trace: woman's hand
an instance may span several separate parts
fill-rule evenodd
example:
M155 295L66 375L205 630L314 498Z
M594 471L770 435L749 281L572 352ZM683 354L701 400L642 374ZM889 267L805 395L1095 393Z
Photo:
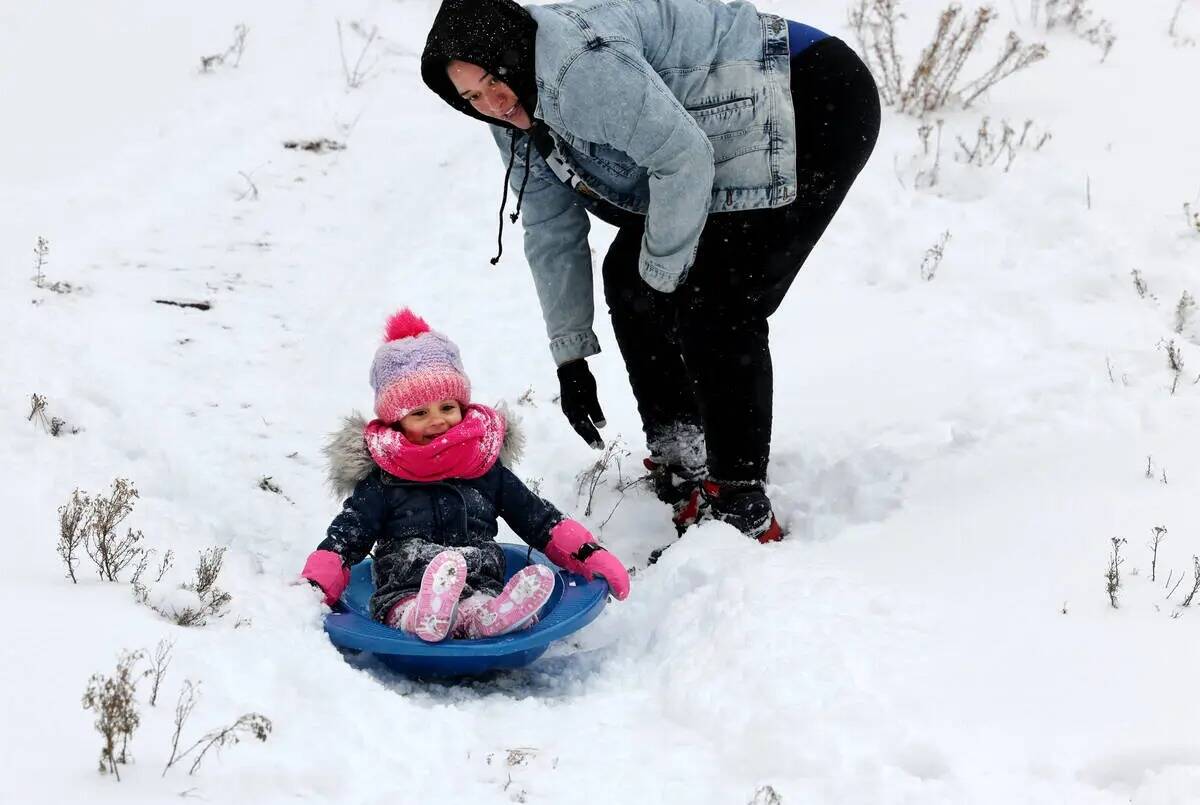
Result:
M583 358L559 365L557 372L560 383L560 403L562 411L576 432L593 448L600 449L605 446L596 428L605 426L606 420L598 402L596 382Z

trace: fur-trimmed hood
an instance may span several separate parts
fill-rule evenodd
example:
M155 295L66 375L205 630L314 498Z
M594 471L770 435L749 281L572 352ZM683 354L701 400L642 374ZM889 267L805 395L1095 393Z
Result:
M368 452L364 439L364 429L368 421L360 412L356 411L343 418L341 427L330 435L322 451L328 460L328 484L333 494L339 498L349 497L358 483L378 466ZM493 407L507 422L504 443L497 461L510 468L518 463L523 454L526 438L520 420L505 403L501 402Z

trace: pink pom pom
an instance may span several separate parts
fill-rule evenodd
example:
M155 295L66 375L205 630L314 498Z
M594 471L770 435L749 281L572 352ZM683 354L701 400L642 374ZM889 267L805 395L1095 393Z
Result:
M387 322L385 329L385 342L389 342L404 338L415 336L430 330L429 325L420 317L406 307L390 317Z

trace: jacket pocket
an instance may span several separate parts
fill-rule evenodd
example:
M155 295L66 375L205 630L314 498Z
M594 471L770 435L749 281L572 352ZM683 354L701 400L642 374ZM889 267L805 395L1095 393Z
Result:
M627 156L613 148L594 143L587 143L582 150L585 160L594 163L616 176L624 178L629 176L636 167Z
M724 100L698 103L684 107L705 133L711 136L732 133L747 128L753 123L755 108L754 98L744 97Z
M755 100L751 97L739 97L730 99L690 105L685 108L708 138L713 148L714 163L718 165L745 154L769 148L769 140L761 123L755 121Z

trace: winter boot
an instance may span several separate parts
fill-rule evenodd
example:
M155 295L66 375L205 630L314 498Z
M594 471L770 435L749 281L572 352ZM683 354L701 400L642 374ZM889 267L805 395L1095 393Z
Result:
M534 564L523 568L512 577L499 595L472 609L470 616L473 623L465 624L467 633L472 636L483 637L495 637L519 630L530 623L544 604L548 601L554 589L555 573L546 566Z
M659 464L647 457L643 462L647 470L656 495L659 500L671 506L673 511L672 520L675 525L677 533L681 535L688 527L694 524L703 516L706 503L701 493L701 484L699 475L690 472L680 465L668 464Z
M672 507L674 523L679 534L702 517L704 502L700 492L700 480L707 475L707 450L703 431L697 422L677 421L669 423L661 423L647 431L647 447L651 456L643 462L648 470L656 496L663 502Z
M466 562L461 554L451 549L439 553L431 560L423 575L419 592L401 619L401 629L427 642L441 642L449 634L462 591L466 582L467 572Z
M782 540L783 532L772 511L771 505L761 483L723 483L707 480L702 485L703 495L707 500L711 516L736 528L744 534L763 544Z

